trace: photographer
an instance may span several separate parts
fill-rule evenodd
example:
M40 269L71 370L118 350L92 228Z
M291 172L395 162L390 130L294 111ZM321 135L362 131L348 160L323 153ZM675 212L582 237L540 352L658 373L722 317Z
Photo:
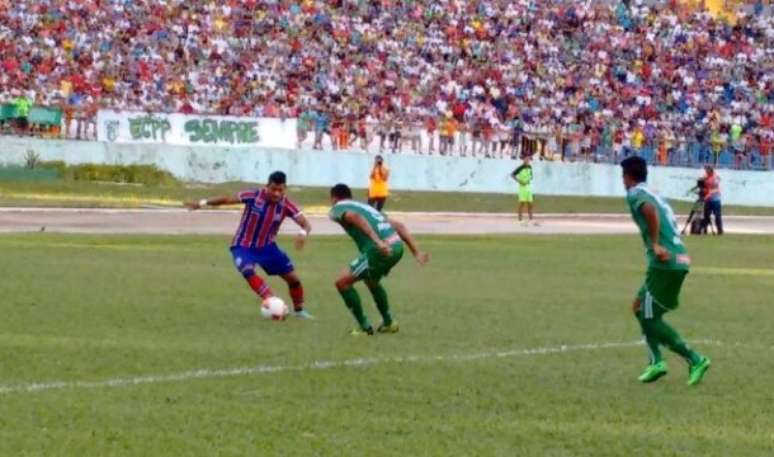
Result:
M704 211L704 217L703 226L708 227L710 223L710 217L713 213L718 236L723 234L721 195L719 182L720 178L712 166L706 165L705 169L704 184L705 182L704 195L705 204Z
M370 176L369 185L368 204L380 211L382 211L387 198L389 195L389 188L388 181L390 174L390 170L383 162L383 158L381 155L377 155Z

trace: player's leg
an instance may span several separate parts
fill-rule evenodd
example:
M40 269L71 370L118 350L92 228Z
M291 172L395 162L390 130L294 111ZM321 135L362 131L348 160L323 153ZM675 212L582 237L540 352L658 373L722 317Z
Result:
M402 258L404 251L404 246L399 243L392 245L392 252L389 256L385 256L378 252L371 252L368 256L369 267L364 281L369 289L379 312L382 318L382 323L378 328L378 333L397 333L399 330L399 326L392 316L388 296L386 290L381 284L381 279L388 275L392 268L399 263Z
M645 310L644 306L645 286L643 285L633 303L632 308L635 316L641 328L644 342L648 351L649 362L643 373L638 378L639 382L648 383L653 382L659 379L668 373L668 370L660 349L659 341L652 332L646 318Z
M676 309L679 305L679 294L686 275L688 271L681 271L652 269L647 272L645 298L643 302L644 310L649 331L661 344L685 359L690 368L689 384L695 384L699 382L710 365L709 359L703 356L691 348L674 328L663 320L663 315L669 311Z
M313 317L304 309L304 288L297 273L294 270L282 275L281 276L288 286L289 294L293 303L294 316L301 318L310 319Z
M311 317L304 310L304 294L303 287L292 262L288 255L278 247L277 243L272 243L260 249L260 256L255 259L268 276L279 276L287 283L289 290L289 294L293 303L295 315L299 317Z
M525 205L525 202L519 201L518 208L518 219L520 223L523 219L523 213Z
M252 290L263 300L264 300L274 295L267 283L256 272L256 265L258 265L255 254L252 250L244 248L232 248L231 251L235 266L242 275Z
M378 333L398 333L398 325L394 320L391 313L388 296L385 289L378 280L367 279L365 282L373 298L377 308L382 318L382 323L378 329Z
M365 255L361 255L360 257L351 263L350 268L342 272L334 283L345 304L352 314L358 324L359 328L352 332L356 335L363 334L372 335L374 332L371 324L364 312L361 299L354 287L355 283L360 280L360 277L366 273L368 268L368 261Z

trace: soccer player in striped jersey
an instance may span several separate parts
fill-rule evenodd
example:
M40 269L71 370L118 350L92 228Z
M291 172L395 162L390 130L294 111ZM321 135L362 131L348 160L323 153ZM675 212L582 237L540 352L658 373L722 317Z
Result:
M667 374L667 367L659 347L665 346L685 359L689 366L689 385L699 384L710 365L710 359L693 350L682 338L677 331L663 320L663 315L678 308L681 288L690 267L690 258L681 239L674 214L668 203L649 189L646 184L647 176L647 166L645 160L636 156L625 159L621 164L623 171L623 182L627 191L627 203L631 214L640 231L646 250L648 265L645 281L639 290L632 306L635 315L641 327L650 357L650 363L639 378L642 383L653 382Z
M352 331L353 336L374 335L374 330L363 310L360 296L353 286L358 281L364 281L371 293L383 322L378 328L378 333L397 333L399 329L391 314L386 290L381 286L381 281L402 258L405 244L414 256L419 264L423 265L429 261L429 255L421 251L411 235L403 224L388 218L377 210L363 203L352 200L352 192L346 184L338 184L330 190L332 206L329 215L332 220L338 223L353 240L361 254L350 263L349 268L340 275L335 284L346 305L356 319L359 326Z
M185 204L194 211L203 207L237 204L245 204L241 219L230 248L236 268L243 276L253 291L265 301L274 295L268 284L255 272L258 266L269 276L279 276L287 283L294 308L294 316L307 319L312 317L304 308L304 290L290 257L276 245L276 237L283 220L288 216L301 227L295 243L297 249L302 249L312 228L309 222L295 203L286 196L286 175L279 170L270 175L267 183L264 188L244 191L235 196L213 198Z

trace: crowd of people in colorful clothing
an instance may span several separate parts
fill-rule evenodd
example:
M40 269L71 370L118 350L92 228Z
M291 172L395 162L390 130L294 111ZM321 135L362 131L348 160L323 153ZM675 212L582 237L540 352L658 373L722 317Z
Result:
M0 103L26 98L33 104L62 107L66 131L87 137L98 108L159 112L212 113L240 116L296 118L300 147L507 157L530 153L549 160L606 160L633 153L647 154L653 163L723 162L740 167L769 167L774 130L774 14L759 1L740 9L733 24L677 1L455 0L231 0L216 2L121 0L41 0L34 2L0 1Z

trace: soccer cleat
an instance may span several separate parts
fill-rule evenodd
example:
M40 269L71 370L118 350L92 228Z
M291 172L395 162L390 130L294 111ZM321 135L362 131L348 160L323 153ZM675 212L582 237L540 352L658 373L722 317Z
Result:
M689 369L689 379L687 384L691 386L699 384L702 380L706 372L709 368L711 364L710 358L703 357L700 362L695 365L692 365Z
M668 373L667 365L663 360L654 364L648 366L642 374L638 378L639 381L643 383L650 383L656 381Z
M304 309L302 309L293 312L293 316L296 318L309 320L313 320L314 318L313 316Z
M370 336L374 335L374 332L373 327L368 327L367 329L363 329L359 328L355 327L357 328L352 329L350 333L351 336L359 337L360 336Z
M383 334L390 334L398 333L399 329L399 326L397 322L392 322L391 324L387 325L382 324L378 327L377 332Z

